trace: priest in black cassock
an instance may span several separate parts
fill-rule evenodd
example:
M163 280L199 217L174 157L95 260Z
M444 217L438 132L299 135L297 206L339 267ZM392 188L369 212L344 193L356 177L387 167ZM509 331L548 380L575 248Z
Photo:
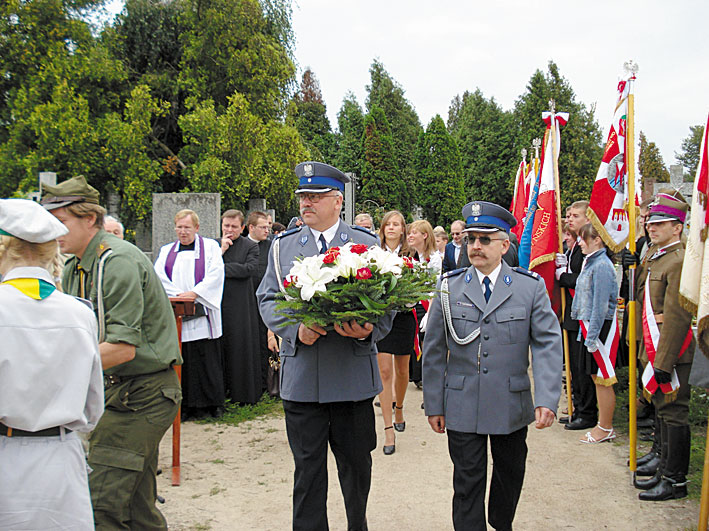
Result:
M268 219L268 215L262 211L252 211L249 215L247 220L248 238L258 244L259 250L259 261L258 268L253 278L254 298L256 289L257 289L265 273L268 263L268 257L272 241L268 238L270 230L270 225ZM268 330L259 314L258 318L260 351L262 371L262 387L264 391L267 389L267 378L269 359L272 352L278 352L278 344L274 334L268 334Z
M237 210L227 210L222 217L222 237L220 241L225 271L224 293L221 306L223 326L223 339L222 337L226 393L233 403L255 404L262 394L262 371L258 330L259 315L254 296L253 276L257 273L259 260L259 249L257 244L246 237L241 237L244 227L244 214Z

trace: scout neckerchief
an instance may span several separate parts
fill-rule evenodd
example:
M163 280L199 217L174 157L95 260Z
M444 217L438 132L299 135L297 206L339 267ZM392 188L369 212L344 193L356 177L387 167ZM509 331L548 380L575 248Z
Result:
M43 300L54 292L56 288L53 284L44 280L35 278L16 278L4 281L0 284L7 284L13 286L26 296L36 300Z
M598 367L598 372L593 376L594 383L606 386L616 383L617 379L614 367L616 362L620 334L616 314L614 311L610 329L604 338L602 332L599 336L597 344L598 348L596 351L591 353ZM579 320L580 326L584 340L586 339L588 329L590 325L590 320ZM581 271L586 267L587 261L594 253L584 259ZM605 248L595 252L597 253L605 252Z
M645 394L651 396L659 389L669 399L673 399L680 385L675 368L672 370L671 383L658 384L654 376L654 365L657 347L660 339L660 333L652 305L650 291L650 268L648 272L645 283L645 289L642 320L644 345L648 358L648 362L642 375L642 380ZM682 356L689 346L693 337L690 327L680 350L678 360ZM680 242L676 242L660 249L649 258L651 262L667 253L667 248Z
M198 233L195 245L195 264L194 273L195 285L200 283L204 279L205 273L205 256L203 239ZM180 242L176 241L169 252L166 260L165 269L166 274L171 281L172 281L173 268L178 254Z

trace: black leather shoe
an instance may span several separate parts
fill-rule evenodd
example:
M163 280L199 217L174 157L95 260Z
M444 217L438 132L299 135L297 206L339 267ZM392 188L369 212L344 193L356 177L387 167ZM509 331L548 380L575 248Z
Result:
M383 453L386 455L392 455L395 451L395 444L391 445L384 445L383 448ZM393 429L393 426L387 426L389 427L385 427L385 430Z
M639 493L639 499L646 501L662 501L672 499L679 499L687 496L687 480L677 481L664 477L662 477L661 479L655 487L647 491Z
M569 423L569 416L559 417L558 421L560 424L564 424L565 425Z
M406 422L398 423L394 422L393 425L394 429L398 432L404 432L406 427Z
M661 458L657 453L653 458L643 464L637 466L635 473L638 476L653 476L658 470L660 464Z
M642 465L648 462L654 458L657 454L653 448L651 451L644 455L636 459L636 465Z
M592 428L596 426L597 422L594 420L590 420L579 417L573 420L564 426L564 429L569 430L580 430Z
M662 476L658 470L652 477L645 479L640 479L636 476L634 476L633 483L635 488L641 490L649 490L655 487L660 481Z

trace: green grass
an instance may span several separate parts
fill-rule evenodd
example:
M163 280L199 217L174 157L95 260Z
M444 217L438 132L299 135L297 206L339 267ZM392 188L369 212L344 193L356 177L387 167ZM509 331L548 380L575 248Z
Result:
M236 426L244 422L267 416L274 416L283 414L282 404L280 399L271 397L266 394L264 394L257 404L240 406L227 401L225 408L225 413L220 417L212 417L196 421L199 424L223 424Z
M692 387L691 392L689 419L692 436L688 491L690 499L700 499L707 426L707 416L709 412L709 398L705 389ZM617 369L618 382L615 386L616 396L616 407L614 417L614 426L619 433L625 436L624 444L627 444L627 437L629 433L628 420L628 367ZM648 451L653 443L638 440L637 451L638 458ZM638 378L638 386L642 385Z

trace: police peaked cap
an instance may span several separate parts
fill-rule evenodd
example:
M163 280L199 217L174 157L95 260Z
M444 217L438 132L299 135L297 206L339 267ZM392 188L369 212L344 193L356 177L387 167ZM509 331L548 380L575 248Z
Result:
M324 193L334 189L344 193L344 184L350 182L350 178L335 167L319 162L309 161L298 164L295 169L295 173L299 180L299 185L295 193Z
M462 210L462 215L466 223L464 232L491 232L502 231L509 233L510 229L515 226L517 222L513 215L506 209L493 203L484 201L474 201L465 205Z

